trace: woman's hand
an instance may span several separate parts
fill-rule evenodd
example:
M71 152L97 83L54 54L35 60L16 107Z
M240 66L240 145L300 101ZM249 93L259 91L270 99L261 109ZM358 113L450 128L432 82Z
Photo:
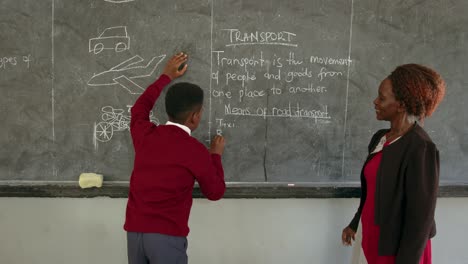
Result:
M348 226L349 227L344 228L342 232L342 241L343 245L347 246L351 246L352 245L352 241L351 240L355 241L355 236L356 232L353 230Z
M186 64L179 70L179 68L182 64L187 62L188 57L186 53L185 55L182 51L172 57L167 63L164 69L163 74L167 75L168 76L173 80L181 76L186 72L188 65Z

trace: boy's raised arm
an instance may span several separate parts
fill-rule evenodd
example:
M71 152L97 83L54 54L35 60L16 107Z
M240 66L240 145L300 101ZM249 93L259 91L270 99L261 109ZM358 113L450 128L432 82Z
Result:
M134 145L137 145L139 140L145 132L148 129L153 125L150 120L150 113L156 101L164 88L168 84L174 79L183 75L187 69L187 64L180 71L179 68L180 65L187 61L187 54L180 53L173 56L167 63L162 75L146 89L144 93L137 99L131 110L131 116L130 129Z

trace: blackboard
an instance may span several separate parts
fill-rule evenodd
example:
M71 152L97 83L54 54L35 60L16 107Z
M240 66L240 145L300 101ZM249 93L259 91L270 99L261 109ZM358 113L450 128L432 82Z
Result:
M129 180L134 156L128 128L131 106L142 91L158 77L169 57L176 52L183 51L189 54L189 70L179 81L195 82L206 91L202 125L192 134L206 145L217 132L223 134L227 141L223 162L227 181L233 183L284 183L337 185L357 182L369 139L375 131L389 124L376 121L372 102L376 95L379 83L398 65L412 62L426 65L439 71L448 84L446 97L434 115L423 124L439 148L441 157L441 182L453 185L468 185L468 124L463 105L468 101L466 72L468 57L468 3L464 0L392 1L292 0L288 1L270 0L227 1L184 0L89 0L83 1L61 0L36 1L28 0L3 0L0 4L0 104L2 128L0 132L0 181L5 182L74 182L82 172L102 173L106 182L125 182ZM167 122L162 99L153 108L152 121L161 124Z

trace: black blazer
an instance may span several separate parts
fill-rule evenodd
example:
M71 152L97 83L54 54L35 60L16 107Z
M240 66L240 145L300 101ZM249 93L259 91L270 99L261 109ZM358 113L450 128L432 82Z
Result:
M375 223L380 226L380 235L378 249L380 255L396 255L396 264L418 264L428 240L436 235L436 228L434 217L439 181L439 152L427 133L416 123L410 130L398 140L383 149L381 162L377 174L375 201ZM390 130L384 129L374 134L368 147L369 154L361 172L361 198L359 207L348 227L357 230L362 210L366 197L367 188L363 170L367 163L374 155L370 153L376 146L383 135Z

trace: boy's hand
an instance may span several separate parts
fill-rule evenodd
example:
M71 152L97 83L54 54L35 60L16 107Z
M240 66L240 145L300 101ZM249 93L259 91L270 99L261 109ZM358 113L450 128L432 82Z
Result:
M185 54L181 52L172 57L167 63L164 69L163 74L167 75L168 76L173 80L181 76L186 72L187 68L187 64L185 64L179 71L179 68L182 64L186 62L188 58L187 54Z
M211 142L210 153L222 155L224 150L225 141L224 137L220 135L216 135Z

